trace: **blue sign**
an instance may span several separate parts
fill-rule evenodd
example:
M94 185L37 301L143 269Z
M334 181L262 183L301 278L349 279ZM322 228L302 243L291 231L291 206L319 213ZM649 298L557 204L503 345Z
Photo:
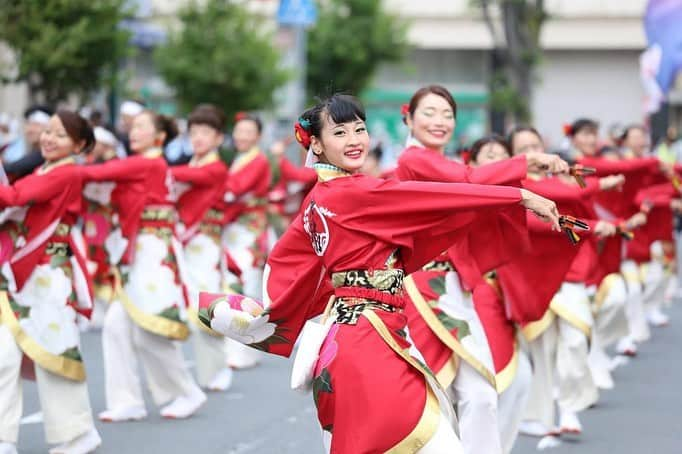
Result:
M317 12L314 0L280 0L277 16L278 23L281 25L297 26L301 26L305 27L313 25L317 19Z

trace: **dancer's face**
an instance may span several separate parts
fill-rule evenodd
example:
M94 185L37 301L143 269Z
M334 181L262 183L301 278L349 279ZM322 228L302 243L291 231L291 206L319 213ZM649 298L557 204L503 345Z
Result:
M142 153L152 148L162 146L166 133L157 131L152 117L149 113L143 112L135 117L133 121L129 136L131 150L136 153Z
M537 135L530 131L522 131L515 134L514 133L512 145L514 155L525 154L531 152L545 152L543 141Z
M320 160L353 173L360 170L366 159L369 147L369 137L365 123L359 119L349 122L336 124L327 114L323 113L323 125L320 138L312 137L313 152L319 156Z
M76 144L68 134L61 121L57 115L53 115L50 119L46 129L40 134L40 145L43 158L47 161L55 161L68 156L77 151L77 148L82 147L83 144Z
M498 143L491 142L483 146L480 150L476 157L476 160L471 164L474 166L478 166L492 163L504 160L509 158L507 151L503 146Z
M189 129L189 135L193 150L196 156L200 157L205 155L211 151L217 149L222 143L224 138L223 134L207 124L192 124Z
M441 151L444 151L446 145L450 142L456 123L454 111L446 99L433 93L429 93L420 100L413 115L407 115L407 124L413 137L428 148Z
M584 155L591 156L595 155L597 151L598 139L597 130L593 128L587 127L581 129L573 136L572 141L574 147Z
M255 121L248 119L244 119L237 122L234 127L233 134L233 140L235 148L239 152L245 152L257 145L260 139L260 134L257 123Z

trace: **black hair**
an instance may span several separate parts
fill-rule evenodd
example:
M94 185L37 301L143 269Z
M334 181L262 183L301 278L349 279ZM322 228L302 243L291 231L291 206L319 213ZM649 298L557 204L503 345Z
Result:
M157 132L165 132L165 138L162 146L165 147L179 134L177 124L174 118L154 112L154 111L148 109L143 111L140 115L146 114L150 116Z
M324 119L323 116L325 116L336 124L346 123L358 120L366 121L366 116L365 111L362 105L358 99L350 95L344 94L334 94L328 98L321 100L313 107L308 109L301 115L300 120L308 124L303 126L311 136L320 137Z
M492 144L496 144L500 145L504 148L507 153L509 157L512 157L512 151L510 146L508 142L501 135L495 134L491 134L479 139L472 145L470 153L470 158L471 162L476 162L478 156L482 150L486 145Z
M409 104L409 112L410 116L413 116L420 101L426 96L432 94L443 97L453 110L453 115L456 119L457 109L457 105L455 100L449 90L440 85L429 85L421 88L416 91L411 98Z
M212 104L200 104L192 111L188 118L188 129L193 125L198 124L206 125L221 133L222 133L226 122L226 118L222 109Z
M533 134L539 138L541 142L543 141L542 137L538 131L534 127L526 125L517 125L512 128L509 132L507 136L507 142L513 151L513 142L516 135L523 132L529 132Z
M60 120L66 132L73 142L76 143L84 142L83 147L76 152L81 153L87 153L92 150L95 144L95 139L93 130L88 121L83 118L79 114L69 110L64 109L60 109L55 114Z
M584 129L590 129L599 130L599 123L594 120L586 118L580 118L575 121L571 124L570 129L568 136L571 137L575 136L577 133Z
M640 124L631 124L624 128L622 135L620 137L620 143L623 143L628 137L631 131L639 129L640 130L646 135L648 132L645 126Z
M40 111L48 115L49 116L53 116L54 112L51 108L45 105L38 104L34 104L29 107L25 110L23 115L24 119L26 119L34 113L38 111Z
M259 136L262 132L263 126L261 119L256 115L250 113L244 112L240 112L235 115L235 125L241 121L250 121L255 123Z

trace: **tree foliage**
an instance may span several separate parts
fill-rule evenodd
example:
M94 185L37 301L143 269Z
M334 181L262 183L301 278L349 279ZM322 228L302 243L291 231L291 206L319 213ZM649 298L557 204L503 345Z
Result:
M326 0L319 2L319 14L317 23L309 32L307 53L308 63L306 78L306 87L310 96L338 91L346 91L358 95L369 83L379 65L383 63L400 61L408 49L406 34L406 24L395 16L385 12L382 7L383 2L376 0Z
M221 106L231 119L237 111L262 109L271 106L274 91L286 81L287 75L279 66L280 56L274 48L272 35L264 27L260 19L235 1L223 0L208 0L201 5L193 1L179 13L181 28L177 33L171 33L167 42L155 51L155 61L162 76L175 91L182 110L186 112L198 103L209 102Z
M511 114L517 121L530 121L530 102L535 69L541 60L542 56L540 37L542 26L548 18L544 0L473 0L472 3L481 10L484 19L490 31L494 46L493 56L496 66L491 82L491 99L493 109Z
M39 100L54 105L64 100L71 94L84 95L99 88L117 64L120 57L125 56L129 33L119 27L119 22L127 16L124 6L127 0L0 0L0 40L5 42L15 53L17 60L16 68L10 75L5 67L4 82L27 81L32 100Z

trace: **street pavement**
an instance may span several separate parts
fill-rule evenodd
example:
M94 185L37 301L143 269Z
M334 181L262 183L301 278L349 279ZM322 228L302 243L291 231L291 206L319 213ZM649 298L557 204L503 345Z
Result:
M140 422L109 424L96 422L104 443L97 452L103 454L181 454L322 454L321 437L316 422L314 405L310 396L289 390L290 360L264 355L262 364L255 369L236 372L232 389L225 393L211 393L205 406L189 420L171 421L162 419L153 403L147 400L148 418ZM584 433L579 439L564 440L561 447L547 451L553 454L678 454L682 453L682 360L680 356L682 345L682 303L678 303L669 310L672 322L670 327L654 330L652 340L641 346L638 357L615 372L616 388L603 393L598 405L582 414ZM45 453L47 449L40 420L37 392L34 382L24 382L24 421L21 426L19 452L23 454ZM104 409L104 395L100 337L99 332L87 332L82 339L94 414ZM512 454L535 453L536 438L520 437ZM191 365L191 350L186 346L186 356Z

